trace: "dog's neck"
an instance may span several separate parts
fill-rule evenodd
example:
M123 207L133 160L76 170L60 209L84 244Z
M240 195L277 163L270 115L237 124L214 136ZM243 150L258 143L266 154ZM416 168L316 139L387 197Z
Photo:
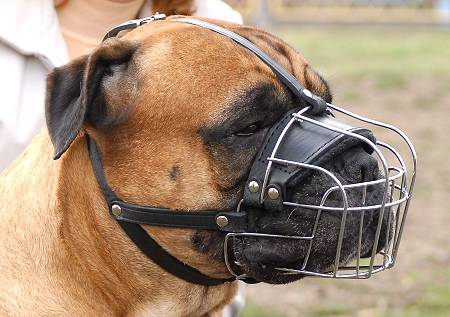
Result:
M88 275L93 288L98 290L104 301L119 315L133 315L142 313L148 316L167 315L168 306L173 313L173 317L180 315L187 316L198 316L206 313L224 304L233 294L235 290L235 285L226 285L214 287L206 287L193 285L175 278L145 257L121 230L114 220L110 217L104 199L99 190L91 166L84 137L79 137L60 161L56 193L56 209L63 212L61 227L61 233L69 252L78 262L76 266Z

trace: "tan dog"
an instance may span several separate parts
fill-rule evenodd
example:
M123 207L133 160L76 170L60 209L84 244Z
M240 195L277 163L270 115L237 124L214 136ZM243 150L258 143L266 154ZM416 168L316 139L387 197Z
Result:
M0 316L216 316L236 292L236 282L210 287L190 284L171 275L145 257L110 216L93 174L83 134L87 132L99 143L109 184L124 200L138 204L189 210L215 209L220 210L234 207L242 194L240 185L256 152L259 139L247 144L233 145L234 151L226 150L227 137L222 145L214 137L215 128L229 125L231 121L242 122L250 120L239 108L251 98L256 103L274 99L273 105L285 103L292 98L268 67L250 52L227 39L208 30L170 20L147 24L119 39L108 40L92 53L54 71L48 79L47 117L50 135L43 130L22 155L0 178ZM208 232L146 226L146 230L168 251L182 261L212 277L230 277L226 267L216 256L198 246L198 239L208 237ZM256 29L222 22L213 21L252 40L297 77L307 88L329 100L330 96L326 83L309 67L303 57L277 38ZM58 155L65 152L60 160L52 160L54 149Z

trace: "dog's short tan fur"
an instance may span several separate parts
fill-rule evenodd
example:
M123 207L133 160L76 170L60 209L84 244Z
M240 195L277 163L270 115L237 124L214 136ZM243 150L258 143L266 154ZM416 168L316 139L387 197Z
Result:
M230 301L236 290L235 282L213 287L193 285L175 278L147 259L128 238L109 215L91 168L83 135L86 131L97 140L102 151L107 178L111 186L124 200L139 204L191 210L222 208L224 196L220 189L228 185L216 180L216 171L198 134L198 130L220 122L224 104L244 90L262 83L268 83L282 89L270 69L248 51L238 47L229 40L210 31L178 22L164 21L147 25L128 34L123 38L109 40L89 57L84 57L72 64L86 63L86 77L98 56L113 58L129 46L136 46L132 65L118 78L106 78L103 85L108 105L107 115L115 118L109 124L94 126L86 123L76 139L60 160L52 161L53 147L46 130L40 133L22 155L0 178L0 316L219 316L221 309ZM285 44L265 33L251 28L214 21L250 38L291 71L309 88L319 94L325 94L325 84L309 67L304 59ZM225 265L194 249L190 239L191 230L167 228L146 227L149 233L174 256L212 277L229 277Z

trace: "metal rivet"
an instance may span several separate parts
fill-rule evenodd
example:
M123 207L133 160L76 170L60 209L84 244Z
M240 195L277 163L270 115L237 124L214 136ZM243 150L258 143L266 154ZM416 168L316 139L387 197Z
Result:
M267 191L269 197L273 200L275 200L279 198L279 192L275 187L274 189L273 187L269 189L268 192Z
M259 186L258 182L254 181L251 181L248 185L249 191L253 193L254 193L258 192L259 188Z
M311 91L307 89L303 89L303 93L307 96L311 98L313 97L313 95Z
M227 217L223 216L219 216L216 218L216 222L219 227L221 227L221 228L226 226L227 224L228 226L228 221Z
M111 211L114 216L120 216L121 214L121 207L115 204L113 206L112 204Z

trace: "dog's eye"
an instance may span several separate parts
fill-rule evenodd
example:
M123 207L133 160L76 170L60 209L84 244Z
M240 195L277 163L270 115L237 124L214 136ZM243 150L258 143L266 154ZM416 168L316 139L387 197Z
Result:
M254 134L260 130L262 126L261 122L256 122L235 133L234 134L234 135L239 136L249 136Z

